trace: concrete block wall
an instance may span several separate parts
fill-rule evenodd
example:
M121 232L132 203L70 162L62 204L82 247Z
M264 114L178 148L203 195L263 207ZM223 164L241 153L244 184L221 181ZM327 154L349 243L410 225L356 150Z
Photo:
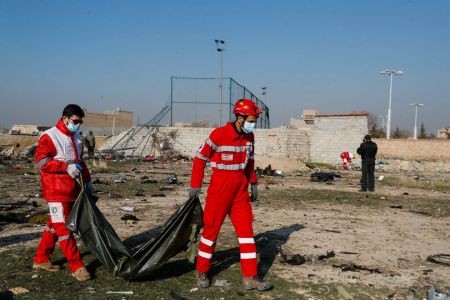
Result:
M328 117L316 117L314 126L311 131L309 154L309 160L315 162L320 162L334 164L340 161L340 154L346 150L356 155L356 151L361 143L364 136L368 133L367 118L366 116L344 116Z
M255 154L260 155L276 157L286 157L303 159L307 159L308 153L308 130L278 128L276 129L255 129ZM177 131L177 136L173 145L175 150L192 158L197 150L208 137L213 129L211 128L189 128L161 127L160 132L164 134L168 134L172 131Z

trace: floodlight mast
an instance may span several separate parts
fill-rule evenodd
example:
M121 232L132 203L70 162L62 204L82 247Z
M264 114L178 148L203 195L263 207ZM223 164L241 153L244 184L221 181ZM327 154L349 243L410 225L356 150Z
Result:
M391 76L390 77L389 99L389 104L388 108L387 121L386 138L389 139L390 139L391 133L391 113L392 93L392 89L393 75L404 75L404 72L400 70L386 70L380 72L380 74L387 75Z
M415 116L414 129L414 133L413 137L416 141L417 139L417 121L418 111L418 107L423 107L424 105L425 104L415 103L411 103L410 106L415 106Z
M225 42L224 40L216 39L214 40L216 44L216 49L220 54L220 99L219 118L219 126L223 125L222 124L222 113L223 93L223 55Z

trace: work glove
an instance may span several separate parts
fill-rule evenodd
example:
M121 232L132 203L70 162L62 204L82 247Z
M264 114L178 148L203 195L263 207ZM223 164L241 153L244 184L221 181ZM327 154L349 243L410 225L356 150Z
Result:
M251 184L251 202L256 202L258 198L258 193L257 184Z
M85 184L85 190L87 194L92 195L94 193L94 189L93 185L91 181L89 181L89 182Z
M67 173L73 178L79 176L83 168L82 167L80 164L69 164L67 168Z
M199 188L190 188L189 191L189 198L197 197L198 198L200 194L200 190L202 189Z

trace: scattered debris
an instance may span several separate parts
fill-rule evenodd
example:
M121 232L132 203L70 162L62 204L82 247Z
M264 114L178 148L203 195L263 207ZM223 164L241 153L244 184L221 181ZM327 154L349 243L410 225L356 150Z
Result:
M171 290L169 295L169 299L172 300L186 300L186 298L182 296L175 292L176 291Z
M109 191L108 196L110 199L115 199L122 198L124 197L120 194L118 194L110 192Z
M136 193L135 192L135 196L139 196L140 197L144 196L144 193L143 189L138 189Z
M149 197L166 197L166 195L162 193L156 193L154 194L153 194Z
M114 181L114 183L123 183L127 182L126 178L124 177L126 176L121 175L117 177Z
M370 272L371 273L375 273L382 274L382 272L377 268L371 268L364 266L358 265L351 263L349 264L343 264L337 265L333 264L333 267L338 268L340 268L342 272L353 271L353 272L357 272L361 271L361 270Z
M278 176L283 177L284 175L283 171L272 169L271 164L270 164L265 168L264 169L257 167L256 169L256 173L259 177L270 176Z
M172 175L168 177L165 181L167 183L172 184L176 184L178 181L177 176L176 174L172 174Z
M416 210L410 210L409 212L420 214L428 216L431 216L432 214L428 212Z
M28 289L21 287L14 287L16 288L11 288L8 290L14 294L14 295L18 295L28 293L29 291Z
M328 229L324 229L324 231L328 232L337 233L341 233L341 231L337 230Z
M328 252L324 255L320 255L318 256L318 260L322 260L334 257L336 256L335 252L333 250Z
M214 283L212 284L215 286L224 287L231 286L231 284L228 280L224 279L216 279Z
M139 221L139 219L135 216L130 214L126 214L120 218L122 219L121 220L127 221L130 220L135 221Z
M378 178L379 181L382 181L384 179L384 175L380 175Z
M338 174L333 172L316 172L310 175L310 180L316 182L328 182L333 181L335 177L338 178L339 178L342 176Z
M394 204L389 206L391 207L389 208L402 209L403 209L403 205L401 204Z
M427 257L427 261L443 265L450 266L450 254L437 254L435 255L431 255Z
M355 255L359 254L356 252L344 251L340 251L341 254Z
M122 207L118 207L122 210L128 212L134 212L135 208L130 206L120 206Z
M323 255L320 255L314 258L312 255L303 255L297 254L293 255L289 260L287 256L288 255L285 255L281 247L282 246L278 246L278 255L280 258L280 262L283 263L294 265L300 265L306 262L307 261L324 260L330 258L335 257L336 255L334 251L327 251L327 253Z
M106 294L119 294L128 295L132 295L133 293L133 291L107 291Z
M143 184L154 183L158 183L158 181L153 179L150 179L146 178L148 179L144 179L140 182Z
M195 292L199 290L199 289L197 287L190 289L191 294L193 292Z
M434 287L430 287L427 292L427 300L450 300L450 294L443 291L439 289Z

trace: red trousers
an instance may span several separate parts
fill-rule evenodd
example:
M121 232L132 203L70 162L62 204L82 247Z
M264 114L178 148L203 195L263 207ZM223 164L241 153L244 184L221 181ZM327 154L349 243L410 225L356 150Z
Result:
M48 218L47 226L45 228L34 258L34 263L42 263L50 261L51 254L53 253L57 241L59 242L61 249L65 256L68 262L69 269L73 272L84 266L81 256L72 233L65 227L65 220L69 217L74 202L49 202L50 214Z
M201 272L207 272L211 265L211 260L215 247L218 235L226 215L229 215L239 241L241 269L243 276L257 276L256 246L254 241L252 224L253 220L253 214L248 191L248 180L242 171L222 171L214 170L211 179L210 185L208 189L204 211L204 225L199 245L199 249L197 257L196 269Z

